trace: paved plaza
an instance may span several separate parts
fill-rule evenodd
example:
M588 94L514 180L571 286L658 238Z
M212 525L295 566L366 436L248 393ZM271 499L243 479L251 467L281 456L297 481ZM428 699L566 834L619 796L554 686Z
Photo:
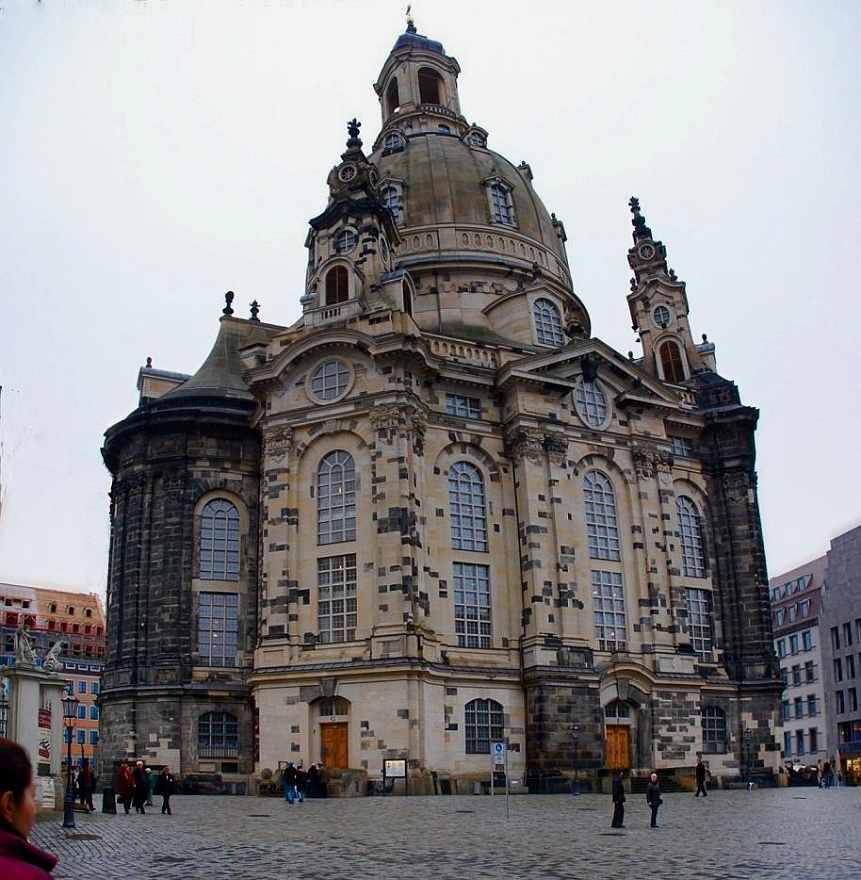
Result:
M624 831L610 829L612 805L608 795L510 796L493 796L383 797L313 800L291 806L278 798L173 796L173 816L160 815L160 797L146 814L76 814L76 830L63 830L61 814L41 814L32 832L32 842L60 856L55 878L123 878L128 880L205 878L237 880L332 880L383 877L399 880L472 880L476 878L572 878L576 880L741 879L856 880L861 876L861 789L790 788L758 791L713 791L706 800L689 794L665 794L657 829L649 829L649 812L642 795L628 795Z

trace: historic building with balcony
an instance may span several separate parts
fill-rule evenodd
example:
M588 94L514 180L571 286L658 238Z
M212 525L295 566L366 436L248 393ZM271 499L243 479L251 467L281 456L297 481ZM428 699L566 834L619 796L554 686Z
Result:
M505 742L510 776L538 792L569 784L575 770L589 784L612 767L684 778L702 753L719 781L740 778L743 761L763 782L773 778L780 761L781 680L774 653L755 469L756 409L744 404L736 384L717 373L715 344L693 335L687 286L668 265L668 249L649 228L638 200L620 206L620 223L631 223L630 290L617 292L642 345L638 355L619 353L594 334L586 304L574 289L563 224L538 196L529 164L514 164L492 149L492 134L461 111L457 61L410 24L385 60L376 83L381 125L366 150L356 119L325 183L322 213L310 220L300 318L290 326L262 322L256 300L247 319L236 315L228 293L212 351L191 377L147 365L138 372L138 407L106 432L102 456L113 477L107 604L108 648L102 696L105 758L118 763L133 753L176 768L185 778L238 789L262 769L299 758L380 778L385 759L406 759L412 791L429 791L438 779L460 792L487 775L492 742Z

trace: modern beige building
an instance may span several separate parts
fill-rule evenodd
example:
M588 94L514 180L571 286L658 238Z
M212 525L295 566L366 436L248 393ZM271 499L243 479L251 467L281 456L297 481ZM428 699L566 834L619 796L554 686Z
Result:
M687 287L667 265L667 253L632 198L629 311L643 348L637 357L618 353L593 334L587 307L574 291L563 226L534 190L531 169L493 152L490 132L468 121L459 104L457 61L411 25L397 40L374 85L382 111L380 131L365 150L357 120L330 175L325 210L310 222L302 315L290 328L260 322L256 301L249 319L236 317L229 293L212 353L193 377L142 367L139 407L107 432L103 456L114 477L108 602L109 652L103 695L105 750L121 761L134 743L157 764L161 753L179 751L182 775L232 787L288 759L381 775L385 758L405 758L414 791L429 791L440 778L461 792L489 772L492 743L504 741L510 776L534 791L557 790L577 772L589 783L613 767L683 777L703 752L715 778L738 778L746 741L755 774L765 782L778 767L782 683L774 654L754 466L757 411L742 404L735 384L717 374L714 345L691 332Z

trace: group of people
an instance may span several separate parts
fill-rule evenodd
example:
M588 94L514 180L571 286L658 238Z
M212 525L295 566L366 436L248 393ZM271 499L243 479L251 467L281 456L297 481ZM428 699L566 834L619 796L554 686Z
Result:
M623 770L618 770L613 778L612 791L612 797L614 809L611 825L612 828L624 828L624 805L626 801L626 796L623 779ZM659 781L657 774L653 772L650 776L650 780L646 789L646 802L651 812L650 828L658 828L657 821L658 811L663 802L661 795Z
M318 798L326 796L326 787L325 770L322 763L312 763L306 770L301 760L297 763L289 762L283 773L284 796L287 803L291 805L295 802L301 803L307 798Z
M175 781L169 767L165 765L156 777L150 769L145 767L143 760L138 760L133 770L125 763L120 767L117 778L118 801L122 803L125 813L129 814L131 807L139 814L145 814L145 807L152 804L152 792L162 797L161 813L171 815L170 798L174 791Z

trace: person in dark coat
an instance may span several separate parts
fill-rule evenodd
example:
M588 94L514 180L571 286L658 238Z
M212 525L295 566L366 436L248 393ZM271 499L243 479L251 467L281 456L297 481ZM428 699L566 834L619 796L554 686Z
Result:
M78 791L81 804L87 807L90 812L94 812L95 808L93 802L93 794L94 780L88 757L82 758L82 766L78 778Z
M307 771L307 779L306 783L307 787L307 796L310 798L319 798L319 776L317 764L312 762Z
M651 817L650 828L658 828L657 821L658 810L662 802L657 773L651 773L650 780L646 792L646 799L647 803L651 809Z
M134 782L134 791L133 802L137 813L145 814L145 806L149 793L149 783L148 776L142 760L138 760L132 774Z
M301 760L296 767L297 775L296 789L299 804L300 803L304 802L307 794L308 774Z
M295 802L298 777L297 769L292 761L290 761L284 771L283 778L285 799L291 806Z
M131 770L127 764L123 763L119 769L117 777L117 791L121 799L126 814L130 813L130 808L133 802L134 794L134 781Z
M624 828L624 804L626 799L623 781L623 773L620 768L614 776L612 784L612 798L614 805L614 809L611 827L616 828Z
M158 776L155 785L155 793L163 797L161 813L171 815L170 800L171 795L174 789L174 778L170 771L169 767L165 765Z
M51 880L51 872L58 862L57 857L29 843L27 838L35 821L37 807L35 793L35 780L31 763L26 752L19 744L7 739L0 738L0 876L5 880Z
M701 792L704 797L708 796L705 785L706 777L706 768L701 758L698 756L695 771L697 788L695 796L698 797Z

